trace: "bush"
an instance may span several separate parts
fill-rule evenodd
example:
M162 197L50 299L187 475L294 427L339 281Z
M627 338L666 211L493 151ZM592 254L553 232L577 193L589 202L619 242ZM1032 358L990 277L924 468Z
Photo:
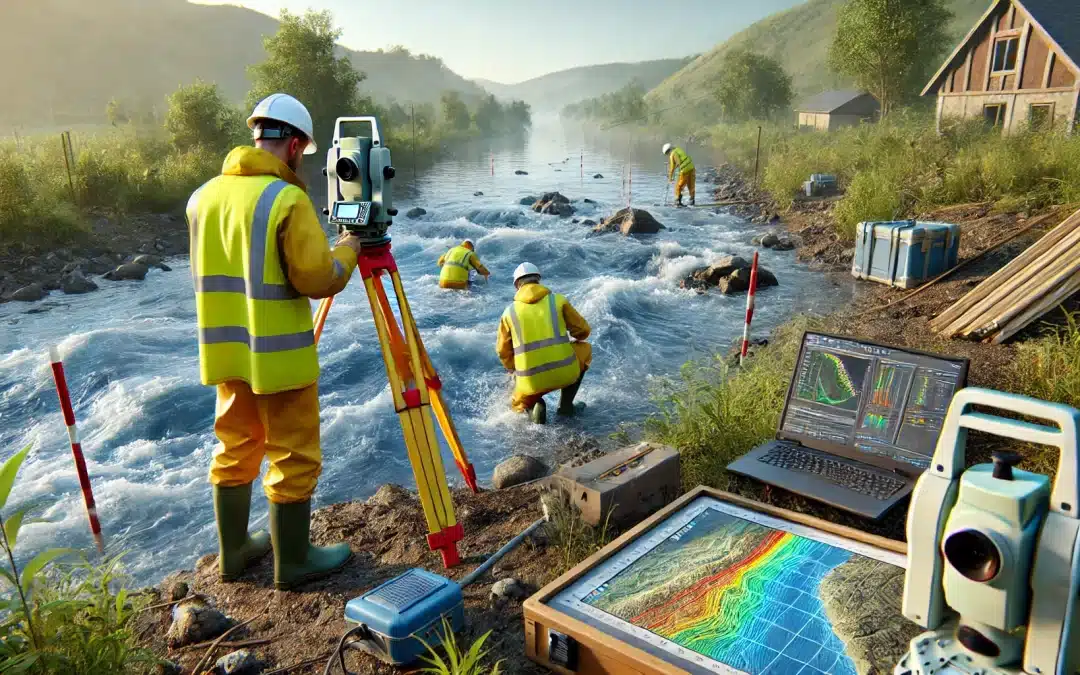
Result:
M550 546L559 552L559 559L561 566L556 573L562 573L601 549L612 539L612 533L609 529L610 511L605 517L603 524L598 527L591 526L582 519L580 511L569 501L566 494L560 491L554 491L545 495L544 502L546 507L548 520L544 527ZM619 505L613 505L613 509Z
M199 147L223 153L240 142L246 128L241 112L226 101L216 85L198 81L193 84L181 87L168 97L168 109L164 125L170 135L173 146L180 152L186 152Z
M683 368L679 379L663 381L653 395L661 412L646 420L645 428L648 438L679 449L683 486L687 491L698 485L707 485L723 489L729 488L726 465L756 445L774 437L803 332L812 326L812 320L800 317L776 330L770 345L757 351L744 367L731 367L721 356L704 363L689 362Z

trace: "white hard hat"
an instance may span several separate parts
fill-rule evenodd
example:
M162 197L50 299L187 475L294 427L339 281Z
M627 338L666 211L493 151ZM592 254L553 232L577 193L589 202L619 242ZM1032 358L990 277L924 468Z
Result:
M523 262L514 270L513 280L515 283L522 278L535 275L535 276L540 277L540 271L534 264L527 262Z
M307 137L308 143L304 151L305 155L314 154L317 150L314 135L312 118L306 107L295 98L287 94L276 93L267 97L258 103L247 121L247 125L250 129L254 129L257 122L263 120L275 121L287 124L299 130Z
M474 242L470 239L466 239L462 242L462 246L468 246L473 247L475 246Z
M667 154L671 151L672 147L673 146L669 143L665 143L663 146L662 150L663 154Z

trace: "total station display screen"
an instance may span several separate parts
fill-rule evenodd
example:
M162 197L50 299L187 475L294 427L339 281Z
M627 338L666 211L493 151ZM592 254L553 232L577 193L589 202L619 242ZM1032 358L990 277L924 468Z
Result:
M951 359L808 332L805 336L793 384L786 405L781 431L806 440L817 440L850 447L922 469L928 466L953 395L964 383L967 367L964 359Z
M361 205L358 203L340 203L336 205L335 217L342 219L356 219L360 214Z

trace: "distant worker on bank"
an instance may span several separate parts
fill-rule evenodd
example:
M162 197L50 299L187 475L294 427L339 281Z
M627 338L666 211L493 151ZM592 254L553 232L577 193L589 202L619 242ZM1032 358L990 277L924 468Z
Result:
M324 298L343 290L356 266L360 245L357 238L345 235L332 251L299 174L303 155L316 152L311 115L299 101L285 94L274 94L258 104L247 122L253 131L255 147L237 147L226 157L221 174L198 189L188 201L187 214L191 237L190 258L196 297L201 383L217 387L215 431L219 442L209 467L219 542L219 572L224 581L236 580L248 566L274 548L274 586L283 590L343 567L352 556L348 544L314 547L309 540L311 498L321 471L320 422L317 384L319 370L309 298ZM271 463L262 483L269 502L270 537L265 532L247 533L253 480L258 477L264 455Z
M681 147L674 147L669 142L663 145L663 153L669 157L669 184L678 171L678 178L675 184L675 206L683 206L682 199L682 192L684 187L688 189L690 199L689 206L695 206L696 174L694 163L688 154Z
M491 273L483 266L475 252L474 243L469 239L465 239L460 245L452 248L440 257L437 263L441 268L439 283L440 287L446 289L468 289L470 272L473 269L487 280Z
M591 332L590 326L563 295L555 293L540 284L541 277L539 268L525 261L514 271L514 283L517 290L513 303L503 312L499 327L496 350L504 367L515 375L515 386L511 404L515 411L529 413L533 423L546 424L546 406L543 395L561 389L558 415L573 415L576 411L574 399L592 359L591 345L585 341Z

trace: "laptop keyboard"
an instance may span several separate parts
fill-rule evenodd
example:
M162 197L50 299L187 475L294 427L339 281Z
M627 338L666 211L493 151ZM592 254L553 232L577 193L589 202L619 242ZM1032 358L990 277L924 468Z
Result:
M863 469L851 463L834 458L829 455L805 450L796 446L781 445L768 451L759 461L784 469L817 475L831 482L855 492L881 500L888 499L905 486L905 482L879 472Z

